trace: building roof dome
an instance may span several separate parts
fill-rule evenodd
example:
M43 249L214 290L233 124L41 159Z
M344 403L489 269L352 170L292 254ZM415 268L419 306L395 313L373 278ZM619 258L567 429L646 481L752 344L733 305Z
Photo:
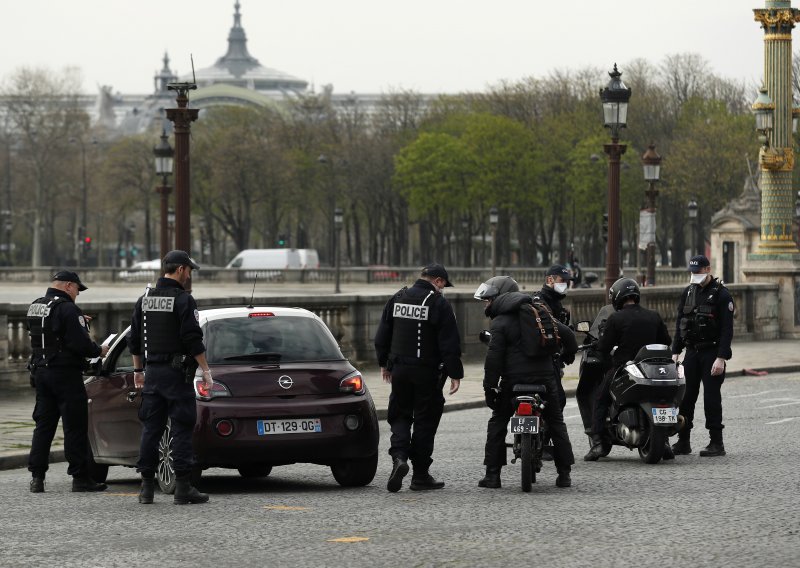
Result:
M229 33L227 53L218 59L213 66L197 70L194 80L199 87L222 83L262 92L267 91L304 91L309 84L303 80L278 70L262 66L257 59L248 53L246 35L241 23L240 4L238 0L235 4L234 24ZM184 76L181 80L192 81L192 76Z

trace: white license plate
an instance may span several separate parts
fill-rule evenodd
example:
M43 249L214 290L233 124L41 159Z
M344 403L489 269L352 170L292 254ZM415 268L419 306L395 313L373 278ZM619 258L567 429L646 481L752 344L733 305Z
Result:
M510 424L510 430L512 434L520 434L525 433L536 434L539 430L539 417L533 416L512 416Z
M652 410L654 424L670 424L677 423L678 412L678 408L672 407L654 407Z
M318 433L322 431L321 422L320 418L308 418L304 419L268 420L258 420L257 425L258 435L289 434Z

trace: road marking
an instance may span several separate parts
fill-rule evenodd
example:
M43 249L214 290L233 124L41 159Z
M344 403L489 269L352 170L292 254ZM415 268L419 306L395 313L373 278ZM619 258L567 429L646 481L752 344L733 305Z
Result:
M350 537L344 537L332 539L328 539L327 542L346 543L351 543L367 541L370 539L367 537L362 537L352 536Z
M788 422L796 419L799 417L789 417L791 418L787 418L771 422L766 423L766 425L773 425Z
M129 493L115 492L111 492L105 491L107 492L103 492L103 495L112 496L123 496L128 497L137 496L140 494L138 493Z
M775 404L767 406L759 406L758 408L759 410L764 409L768 409L800 404L800 400L794 399L769 399L772 400L779 400L792 401L790 402L784 402L779 404Z
M758 396L771 393L782 392L789 390L790 389L778 389L776 390L768 390L755 393L736 395L725 397L730 399L737 398L742 398Z
M263 508L268 510L287 511L304 511L309 509L307 507L291 506L276 505L272 506L268 505Z

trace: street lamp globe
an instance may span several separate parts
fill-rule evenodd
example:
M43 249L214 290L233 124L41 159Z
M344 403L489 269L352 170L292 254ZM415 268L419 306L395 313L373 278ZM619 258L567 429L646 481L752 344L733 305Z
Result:
M698 203L693 199L689 201L687 207L688 215L690 219L696 219L698 214Z
M498 224L499 220L499 213L497 207L491 207L489 211L489 222L492 228L496 228Z
M659 181L660 175L660 167L662 159L660 155L656 153L655 146L652 142L648 147L648 149L642 156L644 179L649 182L655 182Z
M751 108L755 116L756 124L756 130L760 133L759 140L763 145L767 145L768 133L773 129L773 119L775 104L769 96L765 87L759 88L759 94L756 99Z
M615 63L613 69L609 74L611 78L607 86L600 90L600 96L603 104L604 120L604 126L611 129L613 139L618 139L619 130L626 127L628 103L631 96L631 89L626 86L621 79L622 73L619 72Z
M340 230L343 226L343 210L337 206L334 211L334 225L337 230Z
M155 159L155 165L156 173L164 178L169 175L171 175L173 170L174 150L169 143L165 129L162 129L162 133L159 144L153 148L153 152Z

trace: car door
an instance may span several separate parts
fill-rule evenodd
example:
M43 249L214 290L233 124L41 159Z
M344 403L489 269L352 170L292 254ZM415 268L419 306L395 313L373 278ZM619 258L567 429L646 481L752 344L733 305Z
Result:
M138 418L138 411L142 401L141 392L134 387L133 376L133 361L127 347L126 331L113 342L100 373L86 382L86 388L89 401L89 434L90 442L95 459L106 463L135 464L138 457L141 433L141 425Z

